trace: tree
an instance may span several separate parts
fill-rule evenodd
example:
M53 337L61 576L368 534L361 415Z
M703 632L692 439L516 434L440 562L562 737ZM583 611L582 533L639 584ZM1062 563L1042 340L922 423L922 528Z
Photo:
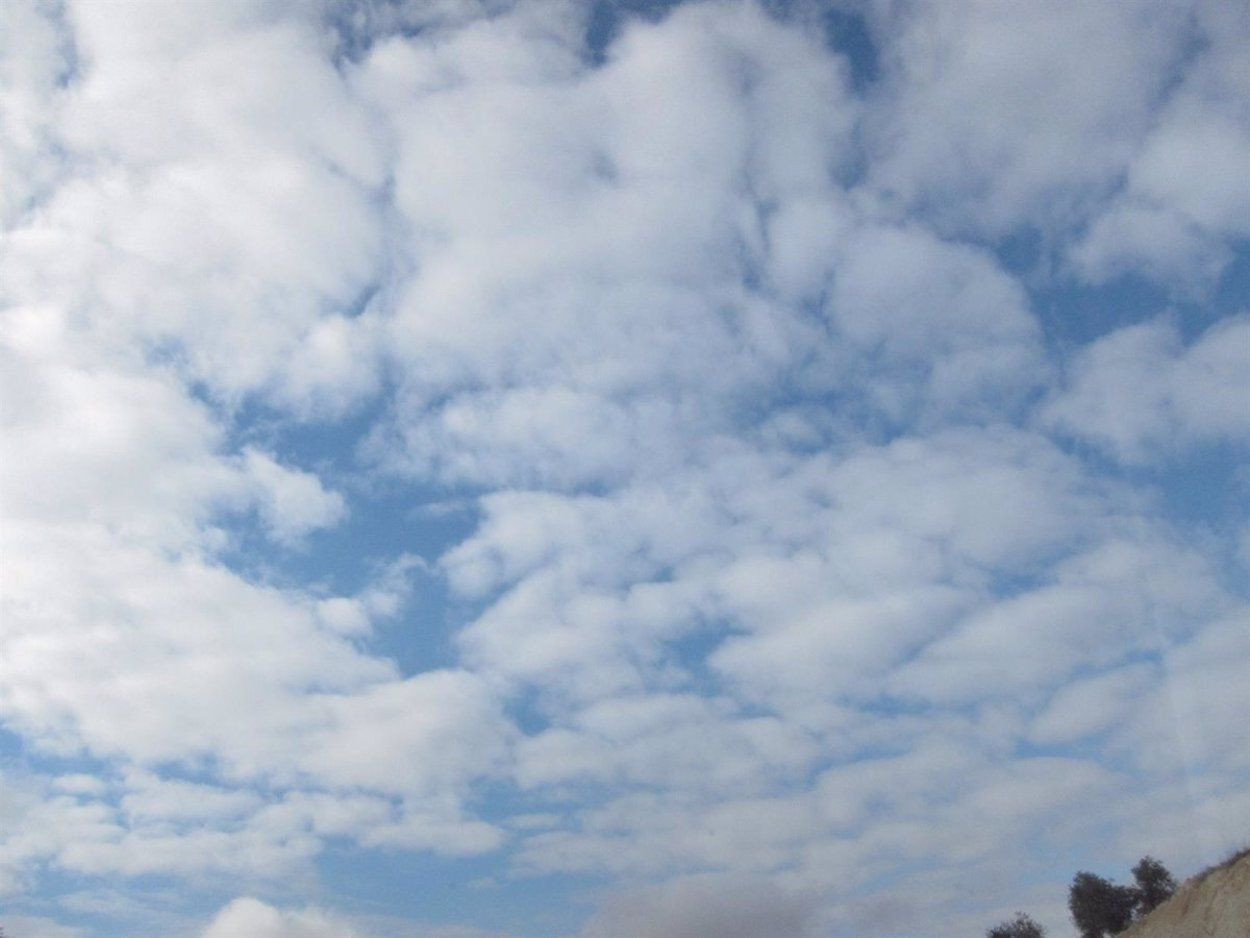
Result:
M1177 882L1163 864L1155 858L1148 855L1141 859L1132 871L1137 884L1136 890L1137 898L1137 916L1141 918L1172 896L1177 888Z
M1121 886L1092 873L1083 871L1076 874L1069 891L1069 908L1074 922L1083 938L1107 938L1125 930L1132 921L1134 909L1137 903L1137 891L1134 887Z
M987 931L986 938L1045 938L1045 929L1025 913L1017 912L1013 920L1001 923Z

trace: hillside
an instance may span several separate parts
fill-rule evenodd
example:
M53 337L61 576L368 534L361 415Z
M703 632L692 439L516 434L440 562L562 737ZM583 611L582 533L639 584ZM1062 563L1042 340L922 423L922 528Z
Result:
M1236 859L1190 879L1181 886L1173 897L1121 934L1118 938L1247 938L1250 934L1250 852L1243 851Z

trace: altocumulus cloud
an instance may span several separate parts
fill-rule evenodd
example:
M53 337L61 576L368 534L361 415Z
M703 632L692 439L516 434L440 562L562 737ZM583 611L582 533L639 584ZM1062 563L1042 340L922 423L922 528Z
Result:
M1244 463L1250 451L1250 13L1231 3L1171 0L1143 4L643 3L501 0L177 3L14 0L0 8L0 354L3 358L3 618L0 622L0 890L14 937L126 933L262 938L532 935L645 938L967 934L1023 904L1063 934L1062 886L1077 865L1119 868L1149 850L1184 872L1250 832L1250 754L1238 729L1250 704L1250 521Z

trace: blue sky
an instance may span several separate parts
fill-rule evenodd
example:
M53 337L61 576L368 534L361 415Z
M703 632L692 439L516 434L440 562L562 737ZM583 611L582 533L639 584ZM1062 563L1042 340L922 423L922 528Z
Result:
M0 621L0 924L15 938L123 935L198 938L816 938L974 935L1019 908L1066 936L1065 884L1080 867L1120 877L1146 852L1184 876L1250 839L1247 658L1250 653L1250 116L1250 14L1229 3L571 2L540 0L180 3L13 2L0 9L0 353L3 357L3 617Z

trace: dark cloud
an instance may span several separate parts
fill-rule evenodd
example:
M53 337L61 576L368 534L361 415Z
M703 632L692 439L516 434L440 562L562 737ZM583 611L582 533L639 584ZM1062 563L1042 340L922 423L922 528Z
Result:
M773 938L803 938L812 934L814 904L806 897L787 893L770 881L737 877L718 877L686 880L618 895L605 902L600 912L584 929L582 938Z

